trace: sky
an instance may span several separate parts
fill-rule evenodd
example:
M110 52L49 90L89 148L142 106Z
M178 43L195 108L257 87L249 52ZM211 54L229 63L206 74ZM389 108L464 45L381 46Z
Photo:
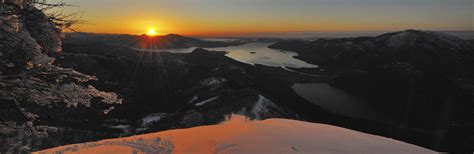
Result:
M64 9L69 12L82 12L82 19L88 22L80 27L79 31L103 33L144 34L149 28L155 28L159 34L166 34L170 33L199 36L227 36L263 33L300 32L337 32L360 31L395 31L409 29L464 31L472 31L474 23L474 0L61 0L65 2L77 6ZM49 2L55 2L60 0L49 0Z

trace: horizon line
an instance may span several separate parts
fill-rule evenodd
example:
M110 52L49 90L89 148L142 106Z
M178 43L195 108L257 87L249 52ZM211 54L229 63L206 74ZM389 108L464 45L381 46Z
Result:
M399 32L409 30L431 31L438 32L461 32L474 33L474 30L439 30L419 29L406 29L402 30L384 30L362 31L294 31L272 32L265 32L243 33L238 33L230 34L232 33L214 34L185 34L173 33L161 34L157 36L164 36L168 35L173 34L192 37L200 37L205 38L207 37L212 38L237 37L260 37L257 35L274 35L283 34L314 33L386 33ZM125 33L119 33L101 32L97 32L77 31L69 31L63 33L84 33L95 34L116 35L136 35L134 36L146 35L145 33L141 34Z

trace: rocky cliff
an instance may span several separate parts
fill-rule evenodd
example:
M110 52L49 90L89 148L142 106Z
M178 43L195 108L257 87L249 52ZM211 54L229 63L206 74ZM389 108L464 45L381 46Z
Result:
M90 117L102 116L115 106L122 103L115 93L103 92L89 85L90 81L98 80L93 76L86 75L73 70L54 66L54 59L48 55L61 51L61 30L40 10L35 7L32 1L16 0L1 1L0 10L0 110L0 152L29 152L38 148L58 145L69 141L80 141L86 139L88 134L97 134L94 127L88 127L89 123L94 123L97 119L90 121ZM84 133L82 138L75 137L71 134Z

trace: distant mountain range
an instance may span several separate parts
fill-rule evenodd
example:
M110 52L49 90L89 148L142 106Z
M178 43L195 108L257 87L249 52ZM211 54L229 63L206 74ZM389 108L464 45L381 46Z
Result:
M170 34L162 36L133 35L123 34L107 34L85 33L78 32L76 33L66 33L66 36L64 42L66 44L80 45L83 44L104 44L142 49L153 49L157 50L162 49L175 49L179 48L200 47L204 48L217 47L222 47L240 45L246 43L242 41L229 41L225 42L217 41L207 41L205 40L187 37L175 34Z
M296 40L279 42L270 46L272 48L297 52L299 55L297 58L325 67L333 69L367 69L371 67L378 66L388 65L392 63L406 63L423 70L439 72L448 72L467 71L472 71L474 64L473 44L468 41L443 33L427 31L408 30L406 31L385 34L375 37L362 37L334 39L319 39L315 41L310 41Z
M292 31L288 32L276 32L260 33L240 35L234 35L228 37L241 38L267 38L290 39L307 39L311 40L323 38L344 38L357 37L368 36L373 37L387 33L391 33L391 31L332 31ZM437 32L444 33L463 39L469 40L474 38L474 31L435 31Z

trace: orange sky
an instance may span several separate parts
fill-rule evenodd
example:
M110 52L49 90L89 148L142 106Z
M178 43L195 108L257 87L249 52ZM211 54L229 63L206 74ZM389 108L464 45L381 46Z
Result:
M228 36L242 34L277 32L308 31L392 31L408 29L445 30L473 30L474 19L473 14L473 5L471 0L452 0L448 1L430 0L401 0L395 1L389 0L263 0L132 0L64 0L66 2L80 7L65 8L69 12L83 12L83 17L88 23L81 26L80 31L102 33L144 34L149 28L156 28L159 34L173 33L187 35L216 36Z

